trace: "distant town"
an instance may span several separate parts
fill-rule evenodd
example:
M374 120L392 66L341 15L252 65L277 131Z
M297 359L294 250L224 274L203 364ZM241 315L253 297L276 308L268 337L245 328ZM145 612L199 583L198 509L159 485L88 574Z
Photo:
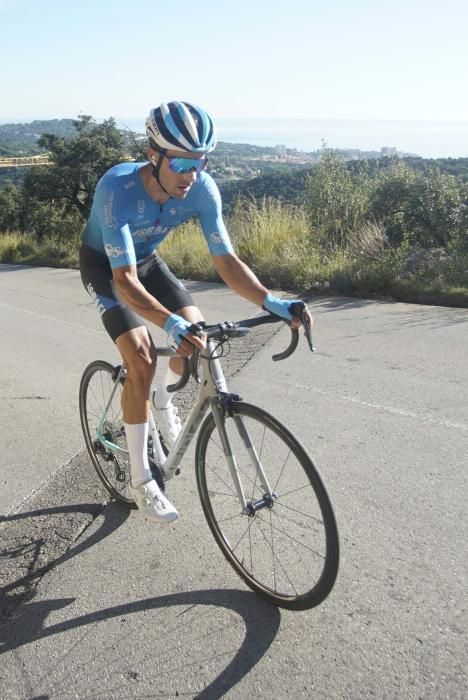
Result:
M365 151L357 149L330 149L324 144L322 148L311 152L306 152L280 144L273 147L262 147L249 144L245 144L220 142L214 152L209 156L210 164L210 172L222 181L250 178L254 178L272 171L280 171L309 168L318 163L327 151L335 150L347 161L384 158L409 157L415 155L402 152L395 147L384 146L379 151Z
M279 144L274 147L275 153L273 157L284 162L294 162L302 164L309 164L319 161L324 148L311 153L289 148L285 145ZM398 156L402 157L410 155L399 151L396 147L390 147L386 146L377 151L364 151L357 149L347 149L339 151L346 160L357 160L371 157L375 158L384 157L393 157Z

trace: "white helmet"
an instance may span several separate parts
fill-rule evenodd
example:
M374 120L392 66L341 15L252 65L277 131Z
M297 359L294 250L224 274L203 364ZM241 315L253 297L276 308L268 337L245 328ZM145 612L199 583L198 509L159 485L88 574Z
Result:
M214 123L209 114L202 109L186 102L178 101L171 101L151 110L150 114L146 121L146 132L150 142L150 146L154 145L157 150L179 150L196 153L208 153L216 147L216 137Z

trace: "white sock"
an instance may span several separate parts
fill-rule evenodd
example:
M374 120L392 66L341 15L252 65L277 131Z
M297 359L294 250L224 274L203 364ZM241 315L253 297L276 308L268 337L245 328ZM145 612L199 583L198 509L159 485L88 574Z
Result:
M131 482L133 487L136 488L142 484L152 479L151 471L149 466L147 448L149 426L149 422L141 424L130 424L124 423L125 431L130 458L131 472Z
M171 402L175 394L167 391L167 386L177 383L180 379L180 375L175 372L168 365L164 378L160 384L159 382L156 386L153 400L155 407L160 409L167 408Z

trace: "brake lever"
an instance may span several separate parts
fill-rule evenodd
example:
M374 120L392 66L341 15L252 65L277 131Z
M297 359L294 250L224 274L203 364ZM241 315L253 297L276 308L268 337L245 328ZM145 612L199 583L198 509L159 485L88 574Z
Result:
M305 307L302 312L302 320L304 331L304 335L306 338L311 352L315 352L317 350L313 344L312 335L311 327L312 328L311 320L309 315L307 312L307 307Z
M201 384L201 379L198 372L199 364L199 351L197 348L193 353L188 360L189 370L190 374L194 379L197 384Z

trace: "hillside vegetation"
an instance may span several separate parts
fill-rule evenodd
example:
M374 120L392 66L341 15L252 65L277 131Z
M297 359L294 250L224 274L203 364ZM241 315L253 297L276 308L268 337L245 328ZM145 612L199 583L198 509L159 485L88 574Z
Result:
M0 124L0 156L12 156L37 155L45 150L37 143L43 133L47 133L66 138L72 138L75 134L74 120L70 119L57 119L53 120L35 120L29 123L22 123Z
M340 154L331 150L324 150L318 164L312 168L270 173L241 183L220 183L227 206L226 210L228 227L237 252L269 287L298 291L313 290L321 292L395 299L428 303L468 306L468 187L464 159L459 159L459 175L451 174L456 168L450 158L445 164L417 159L390 159L346 162ZM125 137L110 119L98 125L90 117L83 116L73 122L73 137L54 134L42 135L37 142L38 147L51 153L53 166L29 169L19 184L9 183L0 190L0 261L76 266L80 234L89 212L96 182L108 168L132 155L141 159L142 143ZM161 249L161 253L178 276L198 279L215 278L206 245L197 225L191 222L172 233Z

